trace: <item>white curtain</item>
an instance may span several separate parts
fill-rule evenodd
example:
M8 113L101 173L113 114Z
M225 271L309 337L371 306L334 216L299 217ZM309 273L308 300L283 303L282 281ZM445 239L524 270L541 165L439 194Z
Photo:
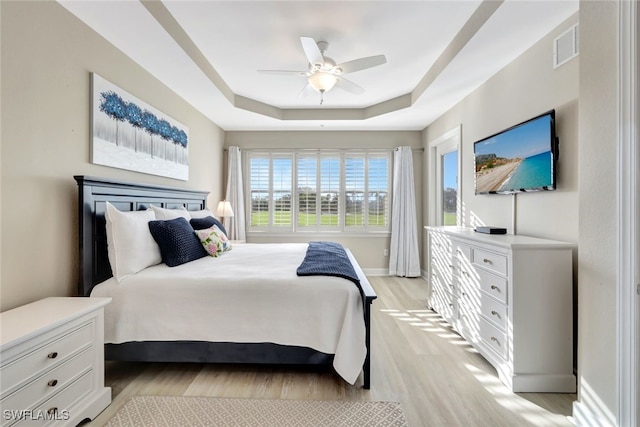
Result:
M229 201L233 210L234 216L226 219L225 227L230 239L235 240L246 240L244 198L241 159L241 152L239 147L232 146L228 150L228 176L225 200Z
M397 147L394 153L393 191L390 255L389 266L389 274L407 277L417 277L421 275L418 247L415 189L413 169L412 147Z

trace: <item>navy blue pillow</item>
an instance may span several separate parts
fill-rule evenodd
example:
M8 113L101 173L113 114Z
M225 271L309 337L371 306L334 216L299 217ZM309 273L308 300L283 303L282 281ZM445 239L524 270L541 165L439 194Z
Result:
M154 239L158 244L163 262L170 267L176 266L201 258L208 256L208 254L192 228L185 218L181 217L170 220L159 220L149 221L149 229Z
M209 228L215 225L227 236L226 230L220 221L213 217L209 216L202 218L193 218L189 221L194 230L200 230Z

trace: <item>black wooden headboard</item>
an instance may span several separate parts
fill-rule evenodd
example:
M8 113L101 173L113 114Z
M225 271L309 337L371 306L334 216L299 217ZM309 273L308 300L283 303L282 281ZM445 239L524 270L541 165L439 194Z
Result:
M113 276L108 258L104 211L107 202L111 202L118 210L124 211L145 210L151 205L162 207L170 209L184 207L188 210L200 210L206 208L206 199L208 192L154 185L134 183L86 176L73 176L78 184L79 230L79 259L80 269L78 291L80 296L88 296L95 285Z

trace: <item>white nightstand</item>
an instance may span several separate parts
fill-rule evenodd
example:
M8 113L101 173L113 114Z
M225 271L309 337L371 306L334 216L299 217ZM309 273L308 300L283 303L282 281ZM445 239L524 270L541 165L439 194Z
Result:
M29 425L75 425L87 418L92 419L111 403L111 389L104 386L104 306L111 302L110 298L78 298L48 298L7 311L0 314L0 404L2 408L1 421L2 426L9 426L19 421Z

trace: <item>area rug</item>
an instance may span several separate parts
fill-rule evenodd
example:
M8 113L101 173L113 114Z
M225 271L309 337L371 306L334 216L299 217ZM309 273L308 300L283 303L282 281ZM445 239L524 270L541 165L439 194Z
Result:
M317 401L223 398L171 396L132 396L107 423L108 427L133 426L167 426L266 426L293 426L297 427L308 426L408 426L402 408L398 402L341 401Z

